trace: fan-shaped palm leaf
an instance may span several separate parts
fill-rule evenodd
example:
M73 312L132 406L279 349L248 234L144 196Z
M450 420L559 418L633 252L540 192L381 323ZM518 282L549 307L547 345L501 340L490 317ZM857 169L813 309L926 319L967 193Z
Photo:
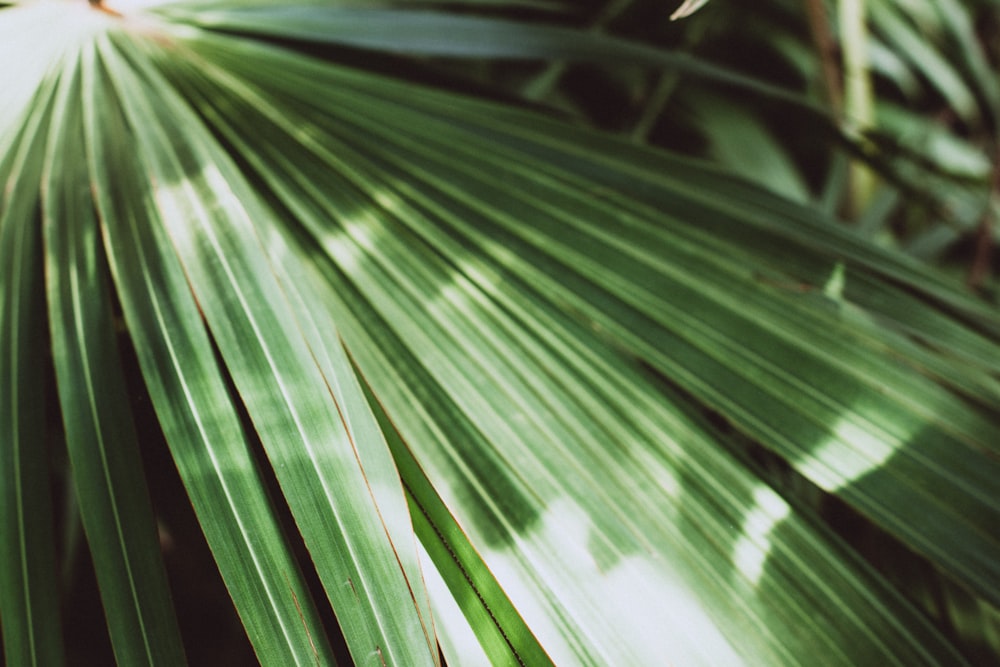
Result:
M96 12L83 3L37 2L0 11L0 43L31 66L4 75L0 125L4 195L0 232L3 453L3 625L8 664L49 664L59 652L45 465L37 367L51 348L72 468L116 652L122 664L181 660L169 609L111 327L116 297L166 440L257 655L264 664L328 664L335 654L319 618L331 604L356 664L438 664L440 643L450 664L631 664L960 664L976 650L945 634L819 522L811 510L784 499L712 419L785 461L802 478L838 499L966 590L989 613L1000 603L998 426L1000 317L924 267L872 247L813 212L695 162L636 147L525 111L333 64L249 34L301 40L354 11L314 4L242 11L239 3L163 3L149 11ZM502 36L512 23L427 13L425 27L446 43L452 19ZM377 48L414 20L413 10L367 9L385 35L360 45ZM531 57L566 58L566 30L534 26ZM298 560L279 518L286 503L308 550L309 562ZM315 569L326 600L311 598L305 568ZM281 497L270 496L265 479L274 474ZM466 654L470 631L481 647Z

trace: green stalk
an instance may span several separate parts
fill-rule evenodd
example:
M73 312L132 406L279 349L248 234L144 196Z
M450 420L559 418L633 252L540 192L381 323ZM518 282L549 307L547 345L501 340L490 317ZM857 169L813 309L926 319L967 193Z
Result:
M845 134L858 141L865 148L864 134L876 125L874 97L868 58L868 43L867 16L865 0L839 0L839 17L844 76L844 104L843 123ZM847 206L847 214L852 218L857 217L871 199L876 183L875 174L862 162L855 160L850 167Z

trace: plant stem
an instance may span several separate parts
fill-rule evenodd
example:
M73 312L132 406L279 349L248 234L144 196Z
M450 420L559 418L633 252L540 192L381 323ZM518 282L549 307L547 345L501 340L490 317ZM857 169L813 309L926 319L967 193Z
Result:
M838 47L831 28L828 11L824 0L805 0L806 9L811 32L821 64L825 93L833 116L838 119L842 118L843 108L843 98L842 85L838 61Z
M860 142L861 148L865 148L864 133L875 126L875 109L872 85L868 62L868 36L865 0L839 0L839 22L844 75L843 124L845 134ZM875 185L875 175L865 164L855 160L850 167L847 215L853 218L860 214L870 199Z

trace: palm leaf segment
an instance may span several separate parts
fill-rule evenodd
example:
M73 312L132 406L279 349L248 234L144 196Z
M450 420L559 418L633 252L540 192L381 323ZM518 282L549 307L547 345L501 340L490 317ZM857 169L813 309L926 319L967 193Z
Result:
M988 619L1000 601L998 427L1000 318L920 267L871 249L825 221L710 169L511 109L351 70L226 31L245 28L247 17L229 3L172 3L122 16L42 1L0 11L0 45L29 66L5 75L0 128L3 183L3 352L4 636L10 664L45 662L38 649L58 634L45 585L51 547L43 499L29 489L46 475L40 463L41 416L22 406L41 389L25 379L24 359L44 357L44 302L65 426L82 510L98 573L119 661L175 660L180 650L164 587L132 433L116 431L123 388L110 324L115 294L171 451L258 656L266 665L332 662L317 610L263 484L258 437L357 664L436 664L439 642L450 664L658 664L960 664L964 657L916 609L800 508L778 495L737 446L748 437L787 463L794 474L853 508L978 601ZM295 36L295 22L272 21L258 32ZM312 6L305 15L334 24L341 9ZM134 564L142 569L122 582L111 571Z

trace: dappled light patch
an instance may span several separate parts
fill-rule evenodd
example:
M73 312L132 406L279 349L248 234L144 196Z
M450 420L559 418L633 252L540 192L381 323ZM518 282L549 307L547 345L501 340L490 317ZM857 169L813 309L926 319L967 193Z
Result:
M891 436L874 431L872 425L860 425L855 415L845 415L832 426L830 437L796 459L793 464L803 474L828 491L835 491L870 472L879 468L892 457L895 452L906 444L906 437ZM911 436L920 430L920 425L918 421L910 427Z
M487 550L483 556L557 664L601 664L602 660L628 661L632 664L653 664L667 656L678 665L741 665L746 664L704 608L700 595L684 572L672 568L668 556L638 553L620 556L611 567L603 567L587 545L595 527L574 502L556 501L547 506L536 527L518 539L513 549ZM586 651L574 644L576 623L591 629L594 647ZM553 616L552 606L568 610ZM563 618L562 624L552 622L554 618ZM554 550L556 559L547 555Z
M733 550L733 561L738 571L755 586L760 580L771 548L770 535L775 527L788 517L791 511L786 501L770 488L762 486L757 488L753 494L753 502L742 523L739 536Z

